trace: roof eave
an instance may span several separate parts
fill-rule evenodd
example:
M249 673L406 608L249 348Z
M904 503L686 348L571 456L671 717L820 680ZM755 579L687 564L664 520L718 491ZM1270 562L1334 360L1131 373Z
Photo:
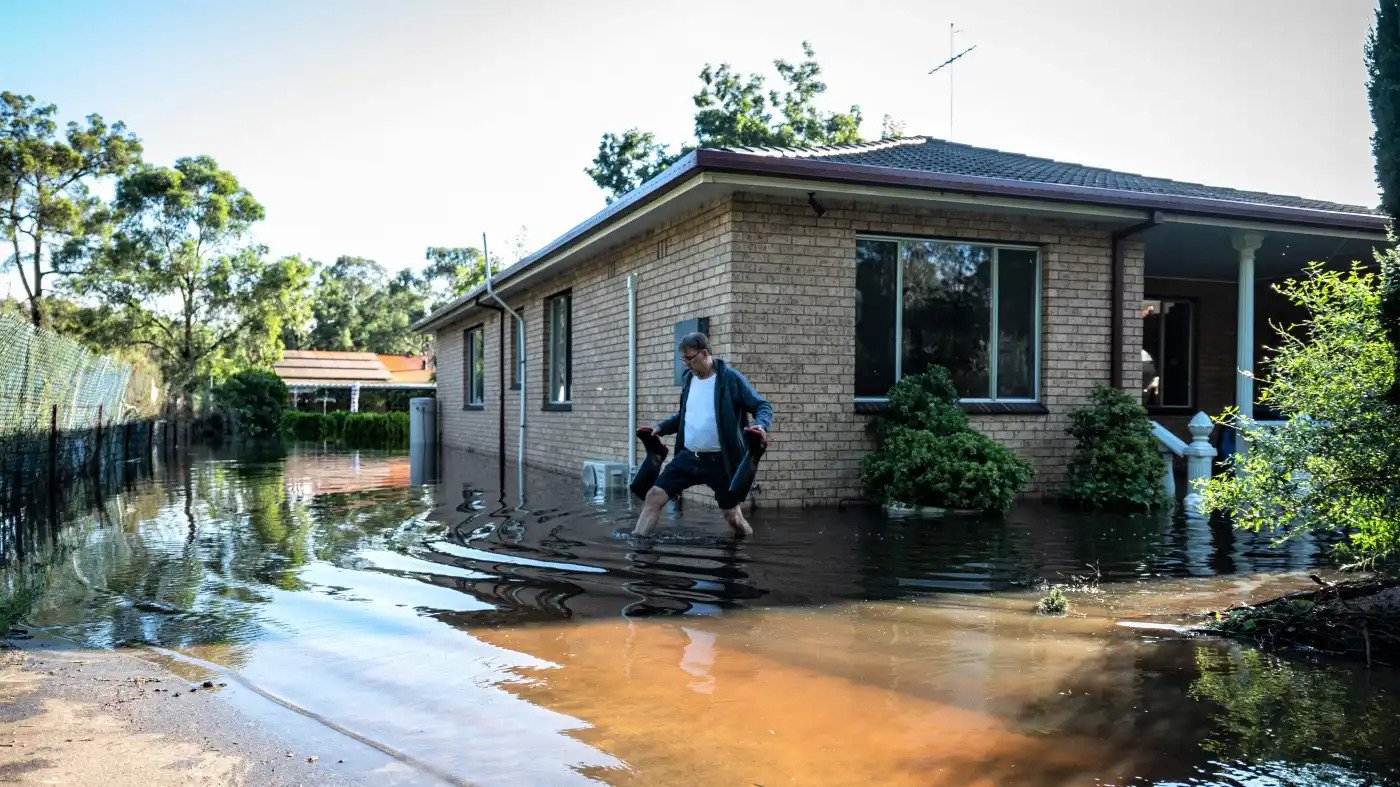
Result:
M725 150L700 149L689 153L670 168L559 237L540 250L494 275L497 286L541 261L563 251L594 232L627 221L638 210L660 198L698 173L709 172L767 176L868 186L885 186L1005 197L1235 219L1349 231L1385 236L1389 220L1384 216L1122 190L961 175L825 161L820 159L776 157ZM410 329L424 333L452 320L459 312L478 304L487 291L482 284L414 323Z
M1140 209L1306 225L1384 234L1388 218L1375 214L1361 214L1204 198L986 177L968 176L833 162L807 158L787 158L714 150L699 150L698 165L706 171L766 175L844 183L915 188Z

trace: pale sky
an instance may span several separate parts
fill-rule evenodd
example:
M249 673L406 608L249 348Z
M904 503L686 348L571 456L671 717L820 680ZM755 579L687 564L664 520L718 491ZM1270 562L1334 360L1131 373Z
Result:
M450 2L446 0L195 3L0 0L0 89L33 95L69 120L93 112L124 122L144 141L147 160L168 166L181 156L209 154L237 176L268 211L255 236L277 255L298 253L327 262L344 253L376 259L392 270L421 264L429 245L476 245L489 232L493 251L512 259L511 242L524 226L530 252L602 208L604 196L584 173L604 131L641 127L674 144L690 138L698 71L706 61L764 73L776 88L773 58L800 59L800 41L811 40L829 86L823 108L862 107L866 137L878 137L883 114L905 121L907 134L949 137L949 78L926 73L949 56L949 23L958 24L958 48L978 46L955 66L955 141L1161 177L1375 206L1376 202L1362 44L1374 16L1372 0L977 1L744 3Z

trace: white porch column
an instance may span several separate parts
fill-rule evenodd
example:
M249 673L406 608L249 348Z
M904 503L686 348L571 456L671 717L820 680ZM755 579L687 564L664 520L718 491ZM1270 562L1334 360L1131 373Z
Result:
M1235 402L1240 416L1244 419L1253 419L1254 331L1255 253L1262 244L1263 234L1256 232L1236 232L1231 239L1239 254L1237 330L1237 371L1235 391Z
M350 401L349 410L353 413L358 412L360 393L360 384L357 382L351 384Z

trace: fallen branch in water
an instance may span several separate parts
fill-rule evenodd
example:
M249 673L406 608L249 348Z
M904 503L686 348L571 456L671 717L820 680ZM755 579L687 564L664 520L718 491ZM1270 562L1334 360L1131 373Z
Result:
M1320 585L1319 589L1290 593L1258 605L1243 605L1212 613L1206 623L1207 631L1250 641L1268 648L1304 648L1334 656L1362 659L1369 665L1400 665L1400 579L1374 578L1332 584L1313 576Z

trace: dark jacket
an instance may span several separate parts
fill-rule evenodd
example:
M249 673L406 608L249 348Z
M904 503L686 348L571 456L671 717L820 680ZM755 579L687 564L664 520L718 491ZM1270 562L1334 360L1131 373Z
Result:
M762 397L744 376L721 360L715 358L716 387L716 420L723 459L728 473L733 474L747 452L741 431L749 425L749 415L753 415L754 423L766 432L771 429L773 409L770 403ZM679 412L658 424L657 436L677 434L676 447L677 454L684 449L684 423L687 399L693 373L687 370L684 375Z

